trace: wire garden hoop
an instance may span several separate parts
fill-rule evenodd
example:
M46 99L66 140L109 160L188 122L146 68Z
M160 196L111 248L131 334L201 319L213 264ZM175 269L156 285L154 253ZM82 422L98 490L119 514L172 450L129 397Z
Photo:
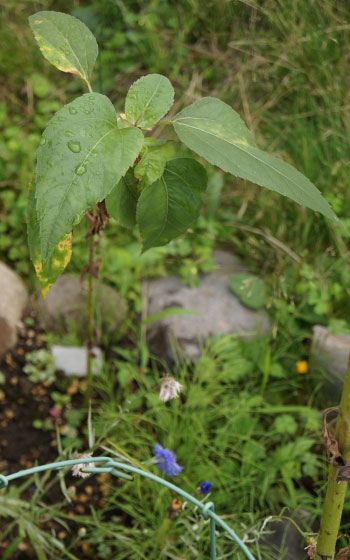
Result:
M98 474L107 472L117 477L127 480L132 481L133 477L128 472L147 478L173 491L198 507L205 520L210 519L210 556L211 560L216 560L216 525L220 526L229 534L248 560L256 560L241 539L236 534L215 512L215 505L211 502L203 503L177 486L153 474L130 465L118 462L109 457L89 457L56 462L23 470L21 470L8 476L0 474L0 489L7 487L9 482L18 478L47 470L71 467L77 464L90 463L96 463L101 466L89 467L82 468L82 472Z

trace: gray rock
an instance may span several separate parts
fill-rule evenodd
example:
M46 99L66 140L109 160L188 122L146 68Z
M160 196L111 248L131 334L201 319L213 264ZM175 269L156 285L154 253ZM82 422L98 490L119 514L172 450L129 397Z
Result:
M326 373L326 385L332 397L338 396L342 389L348 362L350 350L350 336L341 336L332 334L324 326L314 325L313 330L312 347L311 351L312 355L312 366L313 370L318 370Z
M194 289L184 286L179 278L175 277L163 278L147 283L144 288L144 300L149 302L148 312L149 316L167 309L177 307L197 312L197 315L176 315L167 317L150 324L148 328L148 340L151 351L169 362L173 361L173 354L174 340L188 357L194 361L198 359L201 353L201 347L209 336L220 334L233 334L243 337L252 337L266 334L270 329L270 321L265 310L256 311L245 307L231 291L229 287L229 279L231 274L244 271L242 264L237 258L224 251L215 251L213 256L217 264L217 269L212 273L201 278L200 285Z
M17 342L17 329L28 298L26 287L18 275L3 263L0 262L0 355L1 355L15 346Z
M81 377L86 376L87 366L87 349L83 347L78 347L55 345L51 349L55 364L55 369L63 371L66 376L70 376L75 375ZM93 374L98 374L102 366L102 356L101 349L96 346L93 350L94 355L92 368Z
M85 338L86 328L86 290L81 288L79 279L69 274L63 274L56 282L49 292L45 300L39 295L37 300L40 317L47 329L58 334L63 335L68 332L76 332L82 342ZM94 284L95 296L95 306L98 325L103 334L107 334L115 337L122 322L125 320L127 312L127 305L125 300L110 286L95 280Z
M285 519L280 520L275 520L267 524L265 528L266 533L259 538L259 547L262 553L262 557L271 560L306 560L307 556L305 549L306 543L302 536L293 523ZM297 512L290 516L303 532L313 532L316 528L311 524L312 518L311 513L300 508Z

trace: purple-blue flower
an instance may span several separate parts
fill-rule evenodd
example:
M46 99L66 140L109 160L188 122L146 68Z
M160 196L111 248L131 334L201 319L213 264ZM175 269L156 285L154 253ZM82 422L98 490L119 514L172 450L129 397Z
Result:
M163 472L170 476L176 476L182 471L184 467L179 466L176 462L176 458L175 454L168 449L164 448L159 444L157 443L154 448L152 452L158 461L157 465L161 470Z
M210 482L203 481L200 486L200 489L201 493L207 493L211 490L212 486L212 483Z

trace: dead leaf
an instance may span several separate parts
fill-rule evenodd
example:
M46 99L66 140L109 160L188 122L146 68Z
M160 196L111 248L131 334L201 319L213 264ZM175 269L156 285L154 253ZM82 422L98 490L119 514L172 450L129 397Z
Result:
M338 443L334 437L327 423L327 414L335 410L341 413L340 411L340 407L332 407L325 410L323 414L324 432L324 439L327 453L327 457L330 463L336 467L345 466L346 462L340 453Z
M347 546L347 547L340 549L337 554L335 558L335 560L348 560L348 554L350 550L350 546Z

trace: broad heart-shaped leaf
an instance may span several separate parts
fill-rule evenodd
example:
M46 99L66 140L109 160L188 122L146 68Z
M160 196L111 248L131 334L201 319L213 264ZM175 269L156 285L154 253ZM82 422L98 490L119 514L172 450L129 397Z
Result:
M171 159L175 156L175 151L173 143L168 141L151 138L145 138L141 153L141 159L137 164L134 171L135 177L141 181L144 186L152 184L162 176L165 166L167 161Z
M140 196L137 206L137 218L143 243L143 252L152 247L164 245L176 237L184 233L198 216L202 202L202 193L206 189L207 177L205 169L196 160L185 158L178 158L168 162L162 178L151 185L144 188Z
M98 48L96 40L94 36L86 25L76 18L68 14L52 11L41 11L29 17L29 22L35 38L38 43L44 57L52 64L62 71L77 74L86 81L90 77L98 52Z
M174 90L169 80L164 76L157 74L150 74L139 79L131 86L128 92L125 103L125 112L127 120L136 125L142 128L146 128L154 126L169 110L173 104L174 94Z
M121 179L106 198L106 205L108 213L122 226L128 228L132 228L136 223L136 208L139 194L133 183L135 178L130 169L124 178L123 176Z
M241 300L243 304L250 308L257 309L265 306L271 294L271 289L269 285L260 278L251 274L243 273L232 274L230 281L230 287L234 294Z
M203 98L178 113L172 120L177 135L184 144L211 163L232 174L275 191L292 199L298 203L320 212L329 218L336 219L334 212L316 187L303 175L293 167L281 160L257 148L254 144L251 134L239 116L230 106L215 98Z
M37 217L34 185L29 185L29 194L27 208L27 224L28 242L31 259L41 286L43 298L45 298L50 288L62 273L70 261L72 252L72 233L67 233L55 248L50 258L44 266L41 259L40 248L40 231L39 222Z
M40 228L41 254L43 262L47 261L57 243L79 223L84 214L98 202L105 198L133 163L142 147L143 133L138 128L117 129L116 124L116 115L112 103L103 95L95 93L81 96L65 106L54 115L44 132L37 154L36 185L36 204Z

